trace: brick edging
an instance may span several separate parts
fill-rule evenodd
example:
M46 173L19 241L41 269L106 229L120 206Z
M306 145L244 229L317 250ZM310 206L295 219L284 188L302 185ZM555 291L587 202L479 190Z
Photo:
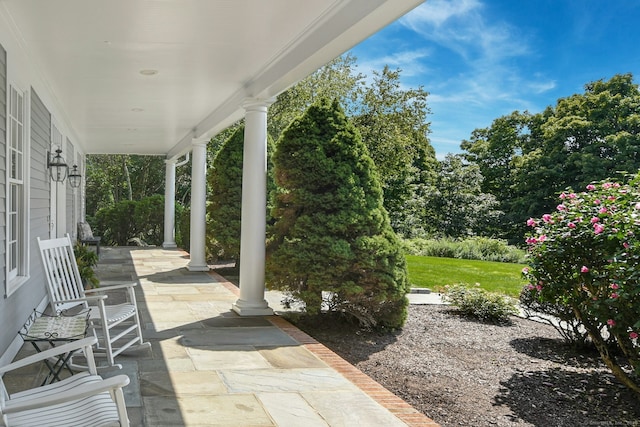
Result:
M437 423L418 411L410 405L338 355L327 347L280 316L274 315L266 317L272 324L280 329L298 342L328 365L338 372L378 403L411 427L441 427ZM238 297L240 293L239 288L214 271L209 271L208 274Z
M441 427L437 423L418 411L410 405L338 355L334 352L280 316L275 315L267 317L270 322L297 341L328 365L334 369L359 388L373 399L411 427Z

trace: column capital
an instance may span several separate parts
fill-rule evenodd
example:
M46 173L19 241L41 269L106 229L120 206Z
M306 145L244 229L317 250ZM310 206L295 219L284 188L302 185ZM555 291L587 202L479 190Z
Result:
M256 98L246 97L242 103L242 107L247 111L260 111L262 110L266 112L267 108L276 101L276 98L274 97L266 99L260 98Z
M206 148L207 143L211 140L208 138L192 138L191 144L193 145L191 146L205 146Z
M167 165L175 164L177 163L177 159L165 159L164 162Z

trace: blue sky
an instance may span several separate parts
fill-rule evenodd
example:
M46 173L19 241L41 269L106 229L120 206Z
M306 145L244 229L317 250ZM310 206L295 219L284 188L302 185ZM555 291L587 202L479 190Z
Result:
M430 139L439 159L449 152L459 152L460 141L469 138L473 129L488 127L494 119L517 110L537 113L564 97L583 92L586 83L622 73L633 73L635 82L640 82L640 0L428 0L424 4L354 48L352 52L358 59L358 71L371 76L371 70L381 70L385 64L402 70L402 83L405 88L422 86L429 94L431 131Z

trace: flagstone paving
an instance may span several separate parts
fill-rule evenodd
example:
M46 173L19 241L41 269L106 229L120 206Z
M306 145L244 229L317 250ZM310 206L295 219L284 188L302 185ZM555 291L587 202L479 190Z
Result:
M131 384L125 388L125 397L132 426L231 426L235 427L252 426L438 426L435 422L420 413L325 347L277 315L261 317L241 317L231 311L231 305L238 297L238 288L215 273L190 272L186 268L190 257L183 251L158 248L119 248L103 247L97 272L102 281L136 281L140 285L136 289L145 339L152 343L151 349L135 351L118 357L116 361L123 365L122 370L107 369L102 375L107 376L124 372L131 378ZM267 298L276 312L281 308L276 297L272 295Z

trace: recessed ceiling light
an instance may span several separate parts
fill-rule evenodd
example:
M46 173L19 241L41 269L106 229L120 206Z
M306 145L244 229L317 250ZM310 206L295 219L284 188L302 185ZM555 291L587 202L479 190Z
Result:
M158 70L152 69L144 69L139 72L141 75L148 76L152 76L158 74Z
M137 107L133 108L132 107L131 111L136 112L140 112L144 111L144 109Z

